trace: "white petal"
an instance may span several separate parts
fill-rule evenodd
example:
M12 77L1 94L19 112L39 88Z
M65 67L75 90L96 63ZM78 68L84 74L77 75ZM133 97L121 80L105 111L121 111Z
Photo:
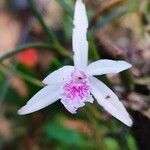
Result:
M73 66L65 66L49 74L42 82L45 84L54 84L58 82L61 83L65 81L67 79L71 72L74 68Z
M100 105L103 106L106 111L108 111L108 112L119 120L121 121L128 126L132 126L132 120L130 118L128 113L123 105L119 100L118 98L110 88L109 88L103 83L94 77L90 77L90 81L92 89L92 93L93 95L97 100Z
M76 113L77 109L83 107L85 104L85 102L93 103L94 99L93 99L92 95L90 95L87 97L88 98L83 101L82 100L80 101L81 100L75 101L77 100L73 100L69 101L71 100L61 99L61 101L62 103L67 110L73 114Z
M86 66L87 68L88 50L88 44L86 35L88 26L88 21L86 13L86 9L84 3L83 4L82 0L77 0L75 6L75 10L74 19L73 24L74 22L73 37L73 42L72 40L74 55L74 63L77 68L84 69Z
M102 59L104 60L99 60L90 64L87 69L87 73L90 75L98 75L107 74L111 74L118 73L122 71L130 68L131 66L131 64L130 64L125 61L118 61L108 60Z
M61 85L59 84L54 84L56 85L51 85L50 87L50 85L45 87L37 93L28 101L26 105L21 108L18 112L18 114L23 115L31 113L39 110L53 103L59 99L60 97Z

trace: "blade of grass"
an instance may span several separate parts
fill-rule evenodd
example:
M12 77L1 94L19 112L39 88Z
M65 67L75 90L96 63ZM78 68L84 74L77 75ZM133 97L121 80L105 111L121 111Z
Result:
M67 13L67 15L69 15L71 18L73 18L73 9L68 5L68 3L66 2L66 0L57 0L59 4L62 6L66 13ZM67 1L68 1L68 0Z
M7 75L17 75L21 78L39 87L43 87L44 85L42 82L26 74L24 74L24 73L17 70L13 70L11 69L12 67L1 63L0 66L0 71Z
M1 56L0 57L0 62L2 62L4 60L10 58L8 57L12 57L12 56L17 54L28 49L29 48L43 49L47 49L50 50L51 48L51 46L45 43L30 43L28 44L22 45L13 50L12 50L5 54ZM67 50L66 52L58 53L61 55L68 58L71 58L71 56L69 52Z
M125 87L127 92L129 92L133 90L134 84L133 79L131 73L127 70L124 71L119 74L122 82L124 86Z
M98 53L95 41L92 35L91 34L90 32L88 37L89 41L89 56L91 56L91 59L95 61L99 59L100 59L100 54Z
M47 34L48 38L48 39L51 44L57 42L57 40L53 33L50 29L45 23L42 16L41 15L41 14L38 9L35 2L32 0L27 0L29 6L33 14L37 20L38 20L42 27L45 33Z
M29 48L35 48L40 49L38 48L50 49L51 48L48 44L42 43L30 43L28 44L27 44L20 46L13 50L12 50L9 52L1 56L0 57L0 62L16 54L28 49Z
M44 31L48 38L48 40L53 48L55 48L58 52L62 54L63 53L67 53L66 51L59 42L52 31L46 24L42 16L37 7L35 2L33 1L35 0L27 0L27 1L32 12L36 19L38 20L42 27Z

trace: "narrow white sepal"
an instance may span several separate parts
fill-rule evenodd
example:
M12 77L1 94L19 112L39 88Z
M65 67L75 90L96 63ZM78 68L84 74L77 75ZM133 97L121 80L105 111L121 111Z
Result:
M65 66L49 74L42 82L45 84L51 84L51 85L56 83L59 82L57 83L62 83L67 79L71 72L74 68L75 67L71 66L67 65L69 66Z
M49 105L53 103L59 99L60 99L61 85L59 84L54 84L56 85L47 86L42 89L37 93L28 101L26 105L21 108L18 112L18 114L23 115L31 113L39 110L43 108L48 106Z
M78 28L87 29L88 27L88 19L87 18L85 4L81 1L83 0L76 0L75 9L74 16L74 20L73 21L74 25Z
M123 105L119 100L118 98L113 91L109 88L103 83L99 80L94 77L90 77L90 81L92 90L93 97L94 96L99 104L104 107L104 109L116 118L125 124L130 127L131 125L132 127L132 122L131 118L130 118L128 113Z
M129 69L132 65L125 61L117 61L102 59L103 60L99 60L92 63L88 65L87 72L90 75L98 75L107 74L111 74L118 73L124 70Z
M87 68L88 54L88 44L86 35L87 33L88 24L88 20L87 18L85 4L81 1L83 0L77 0L75 6L75 10L74 19L73 24L74 22L73 37L72 41L73 47L74 57L74 61L75 67L81 69L85 69L86 66Z

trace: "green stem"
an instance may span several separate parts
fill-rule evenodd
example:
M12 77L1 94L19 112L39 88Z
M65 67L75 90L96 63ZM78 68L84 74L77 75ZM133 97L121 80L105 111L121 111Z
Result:
M50 41L51 47L55 48L53 47L57 48L58 51L62 53L66 53L66 51L61 45L55 36L53 32L46 24L42 16L37 7L35 2L33 1L35 0L28 0L29 8L30 6L32 13L33 11L33 14L37 20L38 20L42 27L44 31L48 38L49 43Z
M53 33L48 27L45 23L43 19L43 18L38 10L37 6L36 8L36 3L32 0L28 0L29 7L30 7L33 14L37 20L38 20L42 27L44 31L47 35L49 39L49 41L51 44L57 42L57 40Z
M102 136L100 132L98 127L98 123L96 119L95 119L91 113L91 111L90 113L88 107L89 106L85 107L84 112L86 115L89 121L90 122L93 129L94 138L93 136L93 138L94 142L93 140L94 144L94 148L92 149L99 150L97 149L105 150L105 146L103 141L101 137Z
M72 18L73 18L73 14L74 14L73 10L68 4L65 0L56 0L59 2L57 3L61 3L59 4L63 7L65 11L68 15L69 16Z
M7 75L11 74L14 75L12 74L17 75L21 78L37 86L42 87L44 86L41 81L38 80L26 74L24 74L24 73L17 70L13 71L15 70L12 70L12 67L5 65L1 63L0 66L0 71Z
M56 44L52 47L56 50L57 50L58 53L63 56L67 57L68 59L72 60L72 57L70 52L64 49L61 45L57 44Z
M134 84L133 79L129 71L127 70L126 70L122 72L121 71L120 76L121 80L123 84L127 91L127 92L131 92L129 91L133 90L133 88Z
M90 32L88 36L89 42L89 56L91 56L91 59L95 61L100 59L100 54L98 53L96 45L93 37L91 33Z
M50 49L51 48L48 44L42 43L32 43L24 45L23 45L16 48L17 49L12 50L9 52L0 57L0 62L18 53L28 49L29 48L39 48L37 49L41 48Z
M20 46L13 50L12 50L9 52L1 56L0 57L0 62L1 62L6 59L13 56L14 55L18 54L19 53L28 49L29 48L44 49L51 49L51 46L45 43L30 43L28 44L27 44ZM55 48L59 51L56 51L61 55L66 57L71 58L71 56L69 52L67 51L63 52L58 50L57 47Z

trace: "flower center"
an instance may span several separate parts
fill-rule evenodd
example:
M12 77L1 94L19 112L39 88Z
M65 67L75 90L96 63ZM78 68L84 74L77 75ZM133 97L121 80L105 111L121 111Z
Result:
M66 99L71 100L83 100L89 93L89 85L88 80L86 76L83 72L79 71L75 71L71 73L71 79L64 85L63 90L63 94Z
M70 112L74 113L77 108L84 106L84 104L90 96L90 88L89 81L87 77L83 71L75 70L71 73L70 77L66 83L64 84L63 89L62 95L62 99L61 101L64 105Z

